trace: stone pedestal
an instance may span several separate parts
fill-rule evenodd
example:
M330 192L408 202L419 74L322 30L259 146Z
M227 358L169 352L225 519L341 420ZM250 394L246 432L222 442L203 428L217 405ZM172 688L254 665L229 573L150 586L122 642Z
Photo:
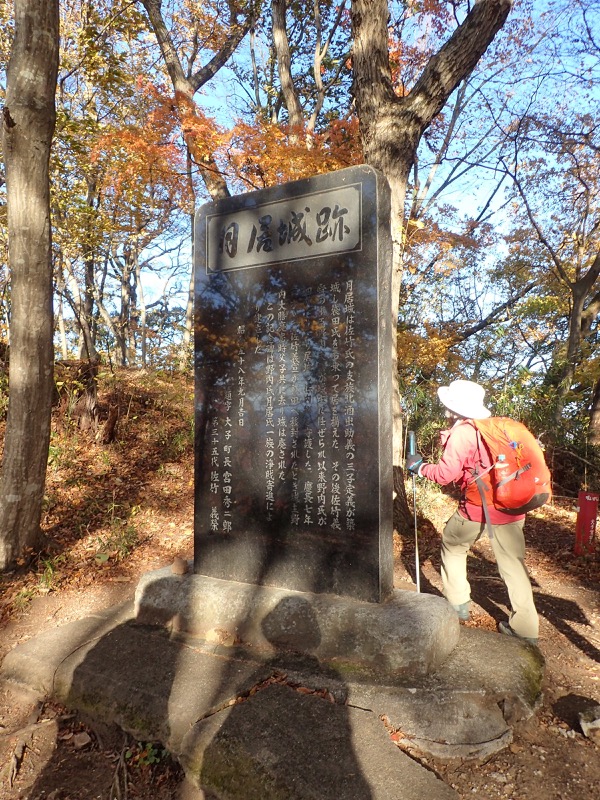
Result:
M425 675L440 667L454 649L459 637L459 623L455 613L442 597L395 590L385 603L371 603L330 594L297 592L277 588L257 586L192 574L176 576L167 568L144 574L138 585L135 604L136 619L141 623L165 625L173 631L196 636L205 642L220 646L245 648L262 657L271 657L280 652L290 652L318 659L319 663L330 665L342 675L376 675L378 681L392 681Z

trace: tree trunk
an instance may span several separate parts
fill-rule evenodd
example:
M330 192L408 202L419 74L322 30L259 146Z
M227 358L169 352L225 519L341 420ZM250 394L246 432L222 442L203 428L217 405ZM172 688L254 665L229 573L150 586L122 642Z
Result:
M600 447L600 378L595 383L590 412L589 431L589 441L593 446Z
M143 370L147 365L147 312L143 287L141 279L141 264L137 259L135 270L135 280L137 288L137 293L139 305L139 316L138 325L140 348L140 363Z
M290 127L295 131L290 137L290 142L298 144L298 133L302 129L304 121L303 112L291 74L291 55L287 33L286 20L287 0L272 0L272 25L273 39L277 60L279 78L285 105L288 112L288 119Z
M121 304L119 315L118 324L121 353L121 365L134 367L136 362L136 352L134 328L134 322L137 309L137 294L136 265L137 255L135 247L127 247L124 256L120 278Z
M569 322L569 330L566 350L562 359L562 365L557 380L557 390L555 406L553 415L554 429L560 430L565 405L574 380L576 368L582 361L582 341L585 335L585 331L589 326L589 317L595 320L597 313L598 298L594 298L590 302L590 295L596 286L600 273L600 253L598 253L587 272L577 281L567 283L572 298ZM586 302L590 303L586 310ZM592 415L589 420L594 420Z
M94 318L94 296L96 285L96 262L94 250L91 246L86 246L84 256L84 268L85 284L83 294L83 302L80 306L80 324L84 345L79 354L80 359L94 361L99 360L99 355L96 349L96 322ZM94 209L97 197L96 182L93 178L88 178L87 183L88 187L86 203L89 209ZM86 227L93 227L93 215L91 214L87 217ZM92 235L92 229L87 232Z
M57 316L58 320L58 327L60 338L60 347L62 360L68 360L68 345L64 311L64 301L63 297L65 288L65 285L62 266L59 266L57 273L57 282L58 304Z
M194 94L212 78L221 67L225 64L245 35L254 26L255 10L252 3L248 4L246 11L247 15L242 23L236 21L236 5L229 5L229 34L223 44L208 63L191 76L184 70L182 61L177 51L174 40L167 29L161 10L161 0L141 0L160 47L164 62L175 92L175 100L186 145L212 199L216 201L230 196L228 186L215 161L214 155L198 144L195 128L198 121L198 110L194 101Z
M83 295L83 301L80 305L80 315L79 320L83 341L83 346L79 354L80 359L95 360L99 358L95 345L94 300L95 274L95 262L93 252L89 249L85 255L84 261L85 265L85 285Z
M505 21L512 6L512 0L481 0L475 4L465 19L439 51L429 61L409 94L401 98L395 93L391 76L388 45L388 0L353 0L351 13L353 33L353 87L365 160L385 176L391 188L391 228L393 247L392 268L392 318L395 331L397 326L402 278L402 257L404 238L404 208L407 182L422 134L441 110L454 90L471 72ZM395 387L393 405L394 429L393 461L395 474L401 468L403 435L396 365L396 340L389 360ZM402 503L401 492L396 501Z
M0 569L5 569L28 548L38 543L48 454L53 383L53 337L52 270L49 182L49 156L55 122L55 95L58 65L59 27L59 0L15 0L15 30L7 76L7 88L3 119L3 137L7 192L9 247L9 261L12 279L11 356L9 383L9 403L0 491Z
M178 348L177 363L177 368L179 372L184 372L189 368L190 356L190 344L192 340L193 330L193 321L195 282L194 268L192 264L192 268L188 290L183 334L181 342Z
M189 367L190 355L189 350L193 335L194 319L195 279L195 270L194 266L195 260L194 254L195 246L195 235L194 226L195 212L190 217L190 226L192 246L192 263L187 296L184 328L181 342L178 348L177 357L177 368L179 372L185 372ZM192 178L192 161L190 153L188 149L187 158L187 176L191 194L194 199L194 209L196 206L196 198Z

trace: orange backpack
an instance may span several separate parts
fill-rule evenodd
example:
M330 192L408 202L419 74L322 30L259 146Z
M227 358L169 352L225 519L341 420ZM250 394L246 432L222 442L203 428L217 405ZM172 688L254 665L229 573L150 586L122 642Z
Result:
M487 519L487 506L491 505L504 513L519 515L548 503L552 496L550 472L546 464L543 452L538 441L523 423L504 417L491 417L487 419L469 420L478 431L478 439L487 453L491 466L480 472L475 471L466 491L466 497L471 502L482 504Z

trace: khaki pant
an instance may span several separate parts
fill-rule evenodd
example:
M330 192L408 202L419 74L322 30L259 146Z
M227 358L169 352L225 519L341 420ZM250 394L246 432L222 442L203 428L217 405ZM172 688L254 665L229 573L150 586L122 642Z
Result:
M525 542L523 532L524 520L519 520L511 523L493 526L494 537L490 540L499 572L507 588L512 609L509 622L511 627L519 636L538 639L539 622L534 603L532 588L524 561L525 557ZM445 595L449 603L455 606L468 602L470 598L470 585L467 578L467 555L470 548L486 530L485 523L476 522L464 518L456 511L446 524L442 536L441 560L442 564L441 574Z

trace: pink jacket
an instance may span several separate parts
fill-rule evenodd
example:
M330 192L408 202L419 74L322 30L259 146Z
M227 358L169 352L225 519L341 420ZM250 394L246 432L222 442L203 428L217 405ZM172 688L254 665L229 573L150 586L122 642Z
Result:
M475 427L467 420L458 420L453 427L440 433L443 453L438 464L421 464L418 474L444 486L454 482L458 485L461 493L458 510L462 517L482 523L485 519L482 506L466 501L464 494L468 483L471 479L475 468L480 471L490 465L490 459L484 447L479 447L478 437ZM491 524L505 524L523 519L525 514L515 515L503 513L491 505L488 507Z

